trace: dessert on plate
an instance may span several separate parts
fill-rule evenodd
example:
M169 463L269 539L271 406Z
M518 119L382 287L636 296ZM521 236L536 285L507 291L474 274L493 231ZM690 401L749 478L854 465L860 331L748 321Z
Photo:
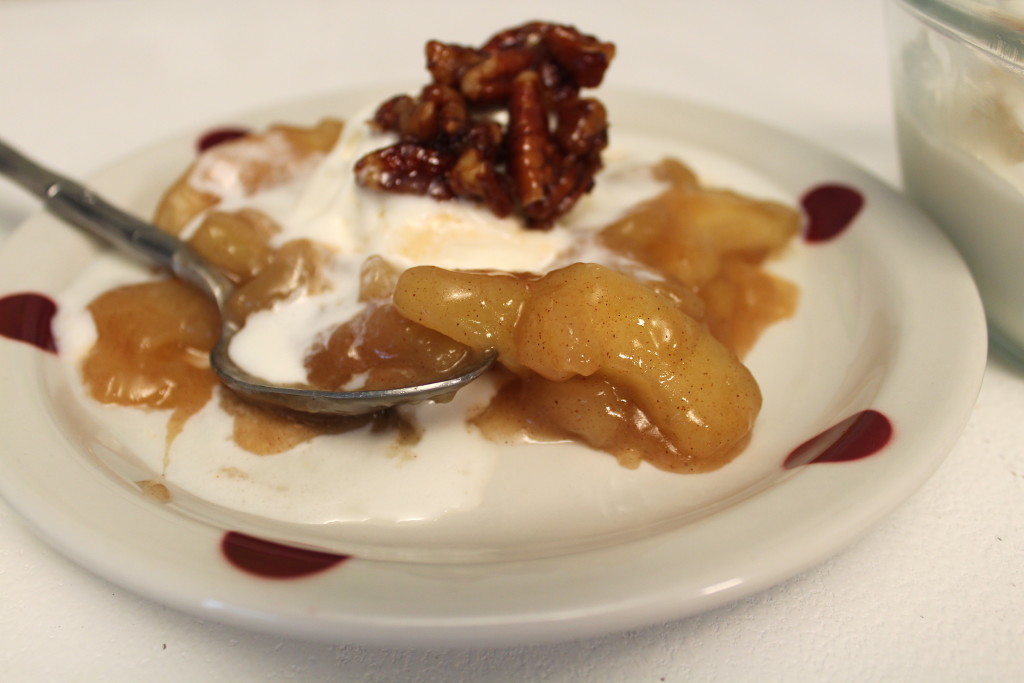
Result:
M798 233L801 215L792 207L705 185L679 158L652 158L615 141L614 113L588 92L601 84L616 47L568 26L534 22L497 33L478 48L431 41L425 46L429 81L422 89L307 126L278 124L261 131L218 135L159 201L154 221L221 267L239 285L229 313L245 323L230 352L240 366L273 382L332 389L394 387L436 378L473 353L496 349L499 361L483 382L489 389L458 418L487 439L520 444L569 440L612 455L627 468L646 463L670 472L700 472L719 468L737 455L749 437L762 402L758 384L741 360L764 328L794 311L797 289L764 268ZM169 411L168 443L212 400L234 421L234 441L253 454L281 453L322 434L369 430L408 445L422 438L431 403L358 418L317 419L249 405L220 388L205 359L219 327L215 311L202 295L176 280L153 278L108 290L89 303L96 339L79 366L89 394L98 402Z

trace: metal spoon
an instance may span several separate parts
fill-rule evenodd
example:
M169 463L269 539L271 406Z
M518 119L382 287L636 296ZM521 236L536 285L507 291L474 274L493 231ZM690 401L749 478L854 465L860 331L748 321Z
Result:
M197 287L214 301L221 313L222 324L219 339L210 354L210 363L224 385L248 399L301 412L328 415L355 415L375 412L401 404L446 397L480 376L495 361L493 352L472 357L446 377L424 384L387 389L336 392L274 385L252 375L234 363L228 353L230 341L241 328L224 313L235 286L222 272L203 258L187 244L149 224L115 207L82 185L40 166L0 140L0 175L6 176L43 201L47 209L64 220L151 263L166 269L182 280Z

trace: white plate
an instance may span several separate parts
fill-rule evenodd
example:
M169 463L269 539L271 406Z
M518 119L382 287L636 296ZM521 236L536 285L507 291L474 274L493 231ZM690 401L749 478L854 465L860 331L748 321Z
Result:
M0 492L50 543L91 570L151 598L203 617L273 632L328 641L385 644L498 644L582 637L689 615L755 592L818 563L856 538L919 487L948 453L973 407L986 360L986 334L981 306L967 270L938 230L889 187L840 159L779 131L721 111L637 93L605 93L616 131L641 131L694 154L689 160L710 181L797 201L811 188L832 182L857 189L866 202L851 227L830 242L798 244L780 266L803 290L797 317L771 328L748 359L766 398L751 446L733 465L711 475L687 476L620 469L607 456L519 459L503 454L485 505L460 514L469 535L454 535L444 524L347 525L337 538L316 524L279 523L271 516L235 515L181 493L168 505L141 494L135 482L148 476L138 464L125 465L103 424L81 408L60 359L24 343L0 338L0 371L6 380L0 413ZM23 224L0 252L0 295L35 291L55 298L103 253L96 244L43 213ZM189 162L197 130L120 162L94 177L90 184L126 208L147 216L159 194ZM855 460L783 468L787 455L803 442L866 409L885 415L893 431L881 451ZM247 535L356 555L315 572L284 579L243 570L226 558ZM326 114L345 116L391 92L365 91L305 101L223 123L259 125L272 121L310 122ZM275 564L261 545L240 565ZM496 541L483 548L490 528ZM538 473L544 486L529 487Z

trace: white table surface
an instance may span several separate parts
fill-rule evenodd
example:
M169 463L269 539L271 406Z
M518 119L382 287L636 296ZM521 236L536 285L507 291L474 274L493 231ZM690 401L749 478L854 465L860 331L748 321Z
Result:
M141 598L78 567L37 539L12 510L0 502L0 679L7 681L191 680L486 681L1024 681L1024 373L992 353L978 403L960 441L931 481L860 541L831 560L759 594L693 618L585 641L483 650L402 650L297 642L204 621ZM496 30L535 18L568 22L617 43L619 52L607 82L667 93L745 112L830 148L898 185L881 1L797 0L709 2L412 2L332 2L328 0L0 0L0 135L70 175L82 177L148 143L191 126L227 121L234 112L377 80L420 79L422 45L429 37L474 44ZM0 181L0 240L38 207L9 184Z

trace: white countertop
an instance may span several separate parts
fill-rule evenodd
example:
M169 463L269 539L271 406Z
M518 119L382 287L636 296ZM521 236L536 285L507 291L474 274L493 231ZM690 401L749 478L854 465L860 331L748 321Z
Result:
M0 675L6 681L77 680L254 680L265 679L398 681L1003 681L1024 680L1024 391L1024 374L993 353L975 410L958 444L931 481L860 541L829 561L752 597L688 619L580 642L485 650L397 650L284 640L194 618L141 598L82 569L39 540L9 507L0 503ZM898 185L881 3L740 0L719 3L595 2L444 3L235 0L2 0L0 12L0 135L69 175L81 177L161 137L195 125L222 122L235 112L357 84L417 77L423 42L429 37L474 44L495 30L534 18L568 22L618 44L611 81L744 112L825 146ZM0 182L0 239L38 208L35 202L9 184Z

